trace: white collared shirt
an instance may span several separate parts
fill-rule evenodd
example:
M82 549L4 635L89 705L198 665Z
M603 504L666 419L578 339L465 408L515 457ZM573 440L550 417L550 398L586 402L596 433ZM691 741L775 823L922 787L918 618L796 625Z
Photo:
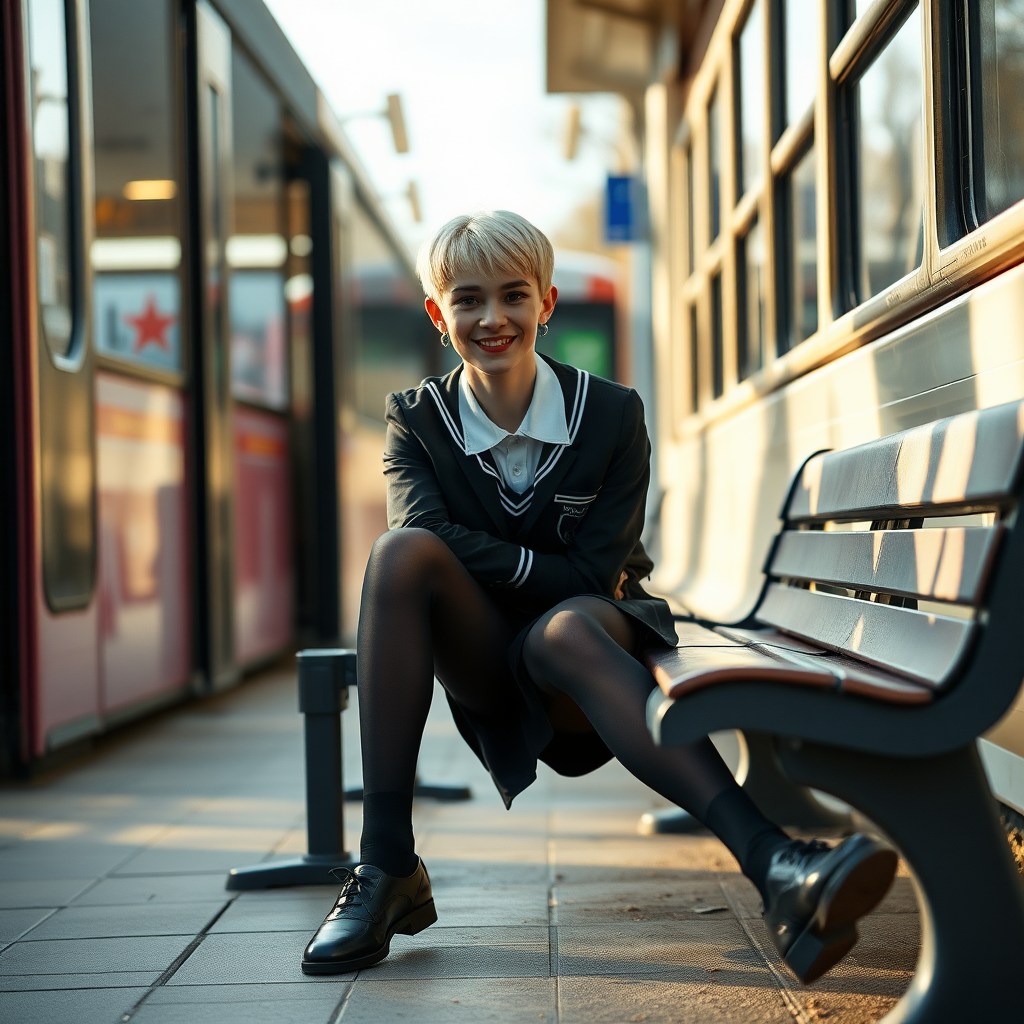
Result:
M532 400L523 421L514 433L510 433L492 422L482 408L468 383L465 372L460 376L459 405L467 455L473 455L490 450L496 467L505 485L516 494L523 494L532 484L539 464L543 443L567 445L570 441L562 391L556 374L546 362L534 354L536 362L536 378Z

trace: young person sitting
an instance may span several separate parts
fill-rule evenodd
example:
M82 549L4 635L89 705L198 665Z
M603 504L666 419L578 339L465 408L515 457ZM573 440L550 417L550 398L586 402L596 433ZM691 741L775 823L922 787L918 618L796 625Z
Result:
M506 805L535 780L538 759L567 777L589 773L615 756L636 778L699 819L723 841L762 896L770 934L782 954L805 932L822 947L807 981L833 966L856 942L854 923L881 900L896 870L896 854L875 839L856 834L835 847L793 840L759 812L708 741L664 749L654 745L646 721L646 702L655 682L636 656L645 645L677 643L669 607L640 585L654 567L640 542L649 477L650 447L637 392L537 354L534 345L556 306L552 247L542 232L515 213L500 211L453 219L440 230L421 257L419 270L430 320L463 361L455 371L387 398L386 472L389 531L376 542L365 571L358 631L359 702L364 791L360 864L347 875L335 906L305 949L301 968L308 973L348 972L385 958L394 933L415 934L437 920L426 868L415 852L411 807L417 757L436 676L443 687L460 733L487 769Z

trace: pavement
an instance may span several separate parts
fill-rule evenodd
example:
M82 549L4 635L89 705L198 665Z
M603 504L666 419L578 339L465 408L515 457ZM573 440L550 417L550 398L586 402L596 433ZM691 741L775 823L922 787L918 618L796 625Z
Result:
M90 754L34 782L0 787L0 1020L7 1024L112 1024L129 1020L141 1024L384 1024L388 1022L731 1022L866 1022L880 1019L909 984L918 952L919 919L909 877L900 877L882 905L862 923L860 944L838 968L814 985L803 989L777 960L760 919L760 900L725 849L710 835L639 837L637 816L665 803L613 763L582 779L562 779L542 766L539 781L506 813L489 779L458 736L443 699L435 699L419 764L424 782L469 783L475 799L460 804L418 803L415 812L418 847L432 875L439 922L416 937L396 937L391 956L379 966L345 976L306 978L298 966L303 945L331 907L336 888L310 887L234 894L223 888L228 868L305 851L302 750L293 673L281 667L220 696L181 707L107 738ZM346 782L359 782L357 717L353 707L344 714ZM350 844L358 844L359 805L348 804L345 817Z

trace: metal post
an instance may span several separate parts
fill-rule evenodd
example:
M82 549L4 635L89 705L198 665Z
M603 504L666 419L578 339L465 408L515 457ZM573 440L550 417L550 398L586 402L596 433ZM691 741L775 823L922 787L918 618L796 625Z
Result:
M344 649L303 650L297 654L299 710L304 716L307 825L307 853L301 857L231 869L225 886L231 891L308 884L329 884L335 880L329 872L339 866L353 867L355 863L345 848L343 814L344 789L342 773L342 746L340 714L348 705L348 687L356 684L356 656L354 650Z

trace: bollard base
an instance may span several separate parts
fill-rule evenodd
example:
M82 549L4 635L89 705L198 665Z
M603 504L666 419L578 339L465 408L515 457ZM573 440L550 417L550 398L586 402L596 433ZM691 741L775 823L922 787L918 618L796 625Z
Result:
M342 867L354 868L358 861L346 852L335 855L306 855L286 860L267 862L231 869L226 880L226 890L256 890L276 887L306 885L330 885L339 884L337 879L330 874L331 868Z

